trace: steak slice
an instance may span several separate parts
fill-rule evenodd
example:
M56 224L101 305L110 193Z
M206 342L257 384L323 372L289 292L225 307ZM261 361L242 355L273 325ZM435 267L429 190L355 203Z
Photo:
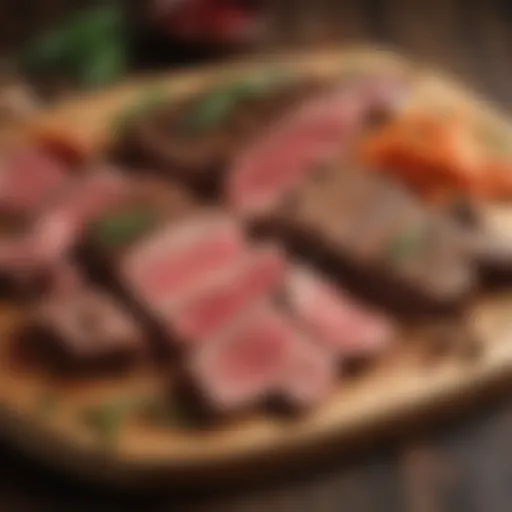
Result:
M348 294L330 283L314 272L304 267L295 266L290 269L286 281L285 304L298 325L302 327L314 341L338 359L355 358L374 356L386 348L394 334L394 327L390 321L382 315L363 305Z
M62 190L70 178L69 171L64 164L37 147L21 146L3 148L0 157L0 214L5 216L32 220L35 215Z
M388 77L367 77L354 80L347 86L338 88L308 100L285 120L272 126L270 131L243 150L234 163L228 175L226 187L227 200L235 211L246 216L259 215L277 203L287 191L291 190L307 175L316 171L323 160L341 149L348 150L363 130L371 122L372 114L383 110L389 112L396 108L404 94L404 84Z
M33 251L40 259L50 263L65 259L80 240L88 223L103 211L124 199L129 192L130 188L127 181L118 173L100 169L84 176L79 180L74 182L62 196L50 206L33 226L31 236Z
M236 225L228 218L220 214L211 212L208 216L204 211L178 223L171 222L128 249L122 257L120 270L122 278L137 297L147 304L163 305L182 298L184 293L219 271L232 266L245 251L245 243L243 235Z
M322 263L326 270L371 299L404 312L425 314L436 312L452 311L463 304L474 288L476 273L472 259L467 253L464 234L449 220L428 210L404 188L383 176L360 169L350 168L334 160L319 173L304 182L267 217L266 227L281 235L299 250Z
M209 339L224 329L256 304L269 297L278 287L282 286L285 274L285 263L284 256L274 248L265 248L252 251L234 266L220 273L204 285L190 292L183 302L174 306L167 304L162 309L162 314L166 316L177 333L179 338L185 342L197 344Z
M287 365L283 372L279 390L280 398L284 400L286 405L294 410L315 407L332 392L337 381L338 371L337 360L330 351L309 339L297 336Z
M32 312L29 330L30 334L30 341L33 345L42 344L41 351L42 356L54 365L58 371L73 372L80 369L94 370L124 367L142 357L146 351L144 333L129 312L117 301L103 290L85 283L79 279L73 279L66 270L66 275L59 282L59 286L40 299Z
M219 412L228 412L254 406L278 389L283 377L283 371L288 367L296 339L297 334L286 318L267 307L259 307L242 318L219 338L201 346L190 354L189 365L192 377L200 393L210 407Z
M202 192L217 192L222 182L224 170L240 147L305 99L325 88L325 84L315 80L279 82L265 84L259 79L248 79L243 81L225 83L180 102L162 106L138 117L126 127L114 151L130 166L136 161L145 168L149 167L159 169L167 175L184 182Z

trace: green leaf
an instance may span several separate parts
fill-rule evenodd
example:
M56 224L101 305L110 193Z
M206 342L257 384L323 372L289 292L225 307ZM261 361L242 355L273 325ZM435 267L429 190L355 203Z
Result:
M121 430L126 420L126 416L127 412L125 408L121 407L117 404L104 404L104 405L92 408L86 411L83 416L83 420L86 425L95 432L102 442L109 446L115 444L119 436Z
M119 212L115 212L100 219L92 226L91 231L92 236L100 243L107 246L121 246L132 242L149 229L157 222L157 213L148 206L142 206Z
M182 127L185 131L194 133L201 132L220 126L227 120L238 103L243 100L264 96L282 85L288 81L287 75L281 75L275 74L266 74L244 80L240 80L221 85L204 94L191 109L184 118Z
M227 119L236 103L238 98L233 95L230 90L214 90L202 97L186 116L183 122L183 127L186 132L202 132L220 125Z
M115 445L124 426L129 417L142 409L149 398L142 396L130 396L128 397L118 397L101 404L91 406L82 411L81 415L81 419L86 426L95 432L102 443L109 447Z
M44 35L31 44L21 57L21 66L30 72L41 73L57 73L71 76L82 80L85 85L92 85L103 84L118 77L125 69L126 57L125 38L124 29L126 24L123 10L120 4L113 3L95 7L80 12L52 31Z
M402 232L397 234L390 239L387 249L387 253L393 261L401 261L408 260L415 257L423 249L425 238L425 232L423 228L416 225L410 226Z
M127 57L125 49L123 45L113 43L99 49L84 61L78 74L81 84L90 87L97 87L106 85L116 80L125 73L127 65Z

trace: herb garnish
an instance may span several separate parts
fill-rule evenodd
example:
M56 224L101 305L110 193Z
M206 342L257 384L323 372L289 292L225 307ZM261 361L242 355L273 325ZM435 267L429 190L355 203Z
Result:
M113 446L117 441L121 431L129 416L140 409L145 399L140 397L124 397L108 401L99 405L91 406L83 412L81 418L86 426L93 430L98 437L106 446Z
M92 236L100 243L104 245L116 247L128 244L144 233L156 223L157 219L157 213L149 206L140 206L128 210L112 213L96 221L93 225L91 229Z
M276 88L281 86L290 79L285 74L274 73L243 80L222 84L205 93L197 101L191 108L182 121L182 127L185 132L192 133L199 133L220 125L227 120L235 107L241 101L256 98L263 96Z
M21 65L26 70L37 75L65 75L71 77L85 87L97 87L111 82L123 75L127 65L127 21L123 7L120 3L113 1L106 4L87 8L76 14L31 44L21 57Z
M387 248L387 253L393 261L403 261L415 257L421 250L424 246L425 238L425 231L421 226L415 225L411 225L405 230L397 234L390 239Z

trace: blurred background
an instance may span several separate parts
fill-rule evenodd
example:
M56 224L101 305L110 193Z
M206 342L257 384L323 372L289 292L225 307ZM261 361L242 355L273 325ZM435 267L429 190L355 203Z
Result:
M100 3L82 0L0 0L0 117L6 120L58 99L78 89L101 89L134 74L164 68L176 69L205 62L277 50L334 47L344 44L374 43L402 51L414 58L444 68L509 111L512 105L512 3L508 0L216 0L136 0ZM483 408L470 403L467 413L433 428L417 424L405 435L342 456L336 461L271 482L251 483L232 489L211 490L206 488L194 493L175 489L146 494L95 488L47 472L0 444L0 511L189 511L322 511L505 512L512 510L512 399L502 395Z

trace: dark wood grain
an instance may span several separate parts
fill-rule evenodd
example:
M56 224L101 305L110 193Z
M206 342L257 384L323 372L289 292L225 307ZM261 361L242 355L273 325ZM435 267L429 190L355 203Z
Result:
M201 490L189 493L176 489L145 495L97 489L43 471L6 447L0 447L0 511L81 511L230 512L335 512L510 512L512 508L512 399L485 408L450 425L426 432L411 432L406 439L379 446L371 453L331 462L328 467L312 466L306 473L271 483L248 485L234 489L215 491ZM267 0L265 9L269 20L269 32L262 47L316 46L369 41L384 44L452 72L512 112L512 3L508 0L278 0ZM43 13L38 2L3 1L0 9L5 31L1 33L0 41L19 41L43 18L59 15L61 7L70 3L59 1ZM20 33L16 25L25 27ZM9 19L18 20L11 25Z

